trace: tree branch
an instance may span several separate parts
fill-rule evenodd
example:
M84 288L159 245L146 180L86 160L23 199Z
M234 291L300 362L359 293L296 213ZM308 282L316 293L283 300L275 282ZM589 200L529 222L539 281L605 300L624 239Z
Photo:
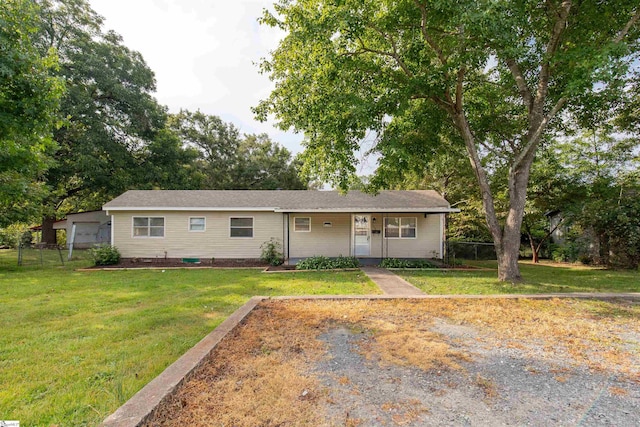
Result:
M523 74L520 68L515 59L509 58L506 62L516 82L517 87L524 102L527 107L528 112L531 112L533 106L532 101L532 97L531 92L527 84Z
M447 65L447 59L442 50L436 42L430 36L427 31L426 24L427 11L425 5L421 4L418 0L414 0L415 5L418 7L421 13L421 22L420 27L423 37L429 46L433 49L436 54L442 65Z
M374 53L382 56L386 56L390 57L394 59L398 65L408 77L412 78L415 76L400 57L394 47L394 43L390 42L392 44L392 48L394 48L394 52L390 52L369 48L365 46L363 41L359 37L358 39L360 46L360 50L364 52Z
M539 252L540 248L541 248L543 243L558 229L563 222L565 218L564 217L560 219L560 221L551 229L550 229L540 241L536 247L536 252Z
M616 37L614 40L615 44L621 42L623 38L627 35L631 28L632 27L637 23L640 18L640 10L636 10L632 17L631 18L627 23L623 29Z
M536 148L540 138L546 127L549 122L560 110L568 100L566 97L561 97L556 103L550 113L544 116L532 134L528 135L528 142L513 162L513 168L517 169L523 162Z
M463 86L464 78L466 71L466 69L463 65L458 72L457 75L456 92L455 96L456 98L455 103L455 107L458 113L463 111Z
M547 94L551 70L551 64L550 59L557 50L560 44L561 37L567 26L567 21L572 4L571 0L566 0L562 2L561 9L558 14L558 18L554 25L551 36L547 44L540 72L538 86L533 106L534 113L541 114Z

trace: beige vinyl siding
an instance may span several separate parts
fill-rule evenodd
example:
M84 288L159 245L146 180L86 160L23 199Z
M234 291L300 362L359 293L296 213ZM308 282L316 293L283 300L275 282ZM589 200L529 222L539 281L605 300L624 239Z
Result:
M260 246L271 238L277 238L281 243L283 236L283 217L282 213L266 212L218 212L184 211L177 212L161 211L129 212L113 211L113 243L125 258L161 258L165 257L174 258L194 257L201 258L259 258L261 254ZM133 237L132 232L133 217L165 217L164 237ZM230 217L253 217L253 238L230 238ZM189 232L189 217L204 217L206 222L206 231Z
M292 258L300 258L321 255L332 257L336 257L340 255L349 256L351 252L350 244L351 234L351 214L309 214L305 213L295 214L291 213L289 223L289 256ZM311 231L299 232L294 231L294 217L311 218ZM330 222L332 227L324 227L324 222Z
M372 229L380 230L380 234L372 234L371 243L371 257L382 258L380 257L393 258L441 258L440 231L440 218L441 214L427 214L426 219L422 213L396 214L388 214L372 214ZM417 239L405 238L401 239L395 238L384 238L384 218L390 218L392 217L412 217L417 219Z

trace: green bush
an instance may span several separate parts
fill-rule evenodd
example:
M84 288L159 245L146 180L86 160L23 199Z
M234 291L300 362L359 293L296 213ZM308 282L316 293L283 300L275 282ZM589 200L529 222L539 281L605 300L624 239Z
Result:
M426 260L419 259L417 260L411 260L391 258L384 258L379 265L379 267L386 268L436 268L436 265L433 264Z
M90 252L95 266L101 266L118 264L121 256L118 250L115 246L108 245L104 245L91 249Z
M270 265L275 266L281 265L284 261L284 256L282 252L282 246L278 240L272 237L269 241L264 242L261 246L262 253L260 259L266 262Z
M32 237L27 224L21 223L16 223L5 227L7 228L0 229L0 246L7 246L14 249L17 249L19 243L24 239L28 238L30 243Z
M551 253L551 257L554 261L559 262L573 262L577 261L581 253L580 247L573 242L570 241L561 246L556 245L552 248Z
M301 270L312 270L333 269L337 269L358 268L360 264L356 257L346 257L340 256L336 258L330 258L323 256L315 256L304 259L296 264L296 269Z

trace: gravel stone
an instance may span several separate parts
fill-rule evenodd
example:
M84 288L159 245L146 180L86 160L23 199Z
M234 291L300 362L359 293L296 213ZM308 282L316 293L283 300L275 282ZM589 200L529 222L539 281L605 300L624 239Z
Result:
M561 425L602 426L640 426L640 382L591 371L586 368L573 366L561 357L550 360L535 344L525 348L487 347L474 339L481 333L472 327L452 324L439 318L431 329L446 336L452 345L471 354L472 361L461 363L462 369L437 369L426 372L416 368L383 364L378 360L365 358L359 348L372 338L365 332L355 332L344 326L337 326L319 338L327 344L329 356L312 369L329 391L327 398L326 412L329 425L353 425L378 426L396 425L413 426L435 425L452 426L538 426Z

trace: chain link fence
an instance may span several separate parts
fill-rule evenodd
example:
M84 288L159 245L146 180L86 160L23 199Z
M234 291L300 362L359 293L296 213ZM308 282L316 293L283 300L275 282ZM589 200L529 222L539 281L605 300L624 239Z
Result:
M21 243L18 247L18 266L47 266L64 265L64 248L58 245L34 244L35 245Z
M445 262L451 265L455 265L457 260L496 260L497 258L495 248L493 243L481 242L472 242L446 241L446 247Z

